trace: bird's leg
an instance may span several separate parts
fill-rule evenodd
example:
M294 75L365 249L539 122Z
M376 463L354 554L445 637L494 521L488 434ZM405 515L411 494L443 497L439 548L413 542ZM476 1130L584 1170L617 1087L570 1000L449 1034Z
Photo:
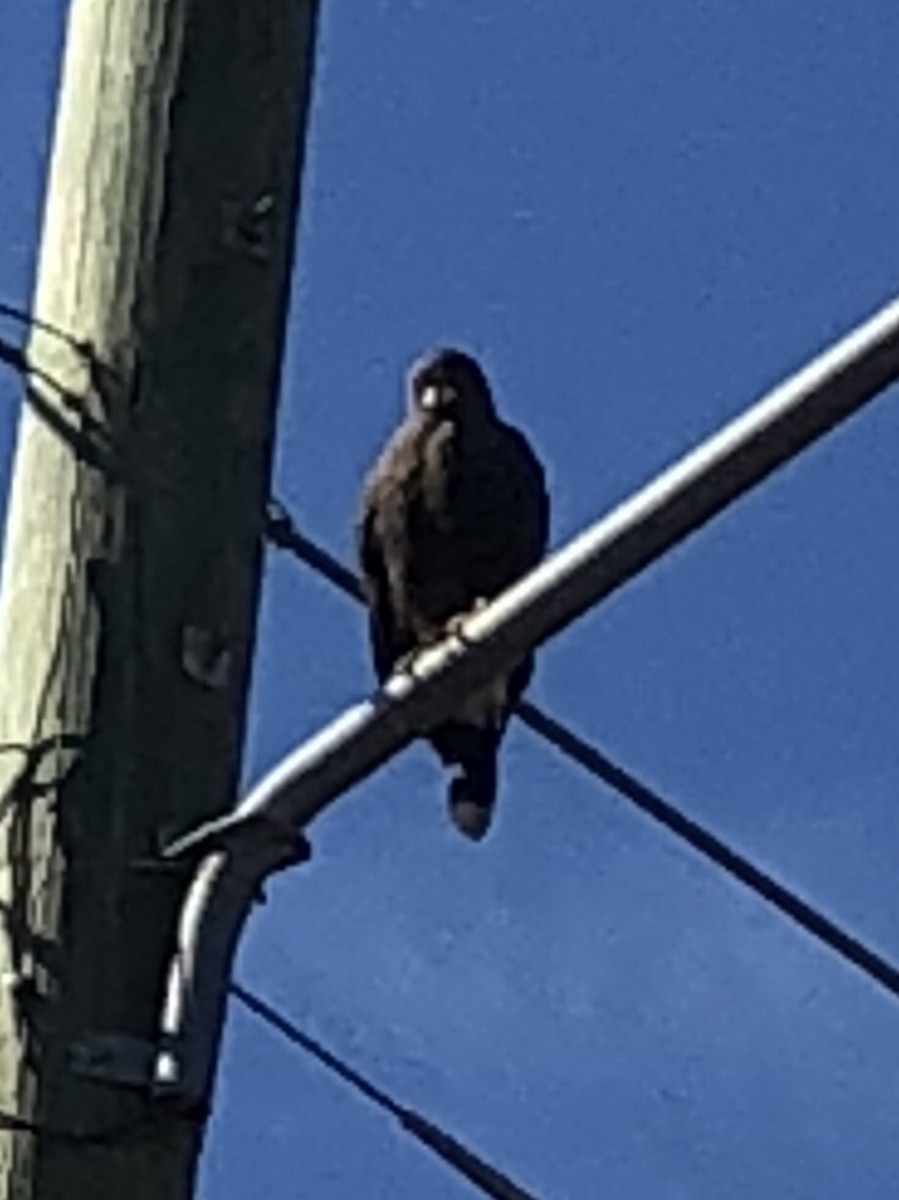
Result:
M423 646L417 646L399 657L395 662L393 666L393 674L402 674L414 676L415 672L414 669L415 661L421 654Z
M445 633L442 628L418 630L418 641L416 645L397 659L393 667L393 673L415 676L415 665L419 657L426 651L443 640Z
M508 704L508 675L499 675L473 694L469 696L460 709L458 717L476 726L501 727L503 722L503 714ZM484 597L477 597L469 611L455 615L445 623L443 632L447 636L455 637L464 648L472 644L465 632L465 625L474 616L488 607L490 601Z
M415 677L415 663L423 653L438 644L446 638L455 637L463 645L469 644L464 632L464 625L473 616L487 607L490 601L484 597L478 597L470 609L462 613L454 615L441 626L418 631L418 641L416 645L397 659L393 668L394 674L405 674Z

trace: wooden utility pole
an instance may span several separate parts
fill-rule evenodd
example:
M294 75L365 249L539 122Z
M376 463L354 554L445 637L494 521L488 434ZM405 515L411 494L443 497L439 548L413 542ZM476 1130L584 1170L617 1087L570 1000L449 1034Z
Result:
M29 343L30 398L22 417L9 510L0 602L0 1200L173 1200L190 1195L205 1114L168 1112L141 1085L158 1025L165 968L185 879L183 867L160 869L157 850L165 839L229 808L235 797L257 602L262 516L266 497L317 11L317 0L72 0L35 302L35 315L71 337L36 330Z

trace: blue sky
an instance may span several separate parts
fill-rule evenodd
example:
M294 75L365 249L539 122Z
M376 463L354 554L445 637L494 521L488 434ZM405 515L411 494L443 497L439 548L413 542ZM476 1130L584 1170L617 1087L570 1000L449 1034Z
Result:
M883 0L850 5L833 0L571 0L560 6L517 0L333 0L325 2L280 417L276 489L315 539L347 558L360 477L400 411L402 369L430 343L457 340L482 355L505 413L527 429L548 464L560 543L899 290L897 130L899 9ZM598 1196L682 1200L879 1200L893 1193L899 1120L899 1005L520 728L508 739L499 822L483 846L463 844L444 821L440 775L425 749L415 747L345 798L313 827L314 862L274 882L242 945L238 975L409 1105L416 1105L547 1200ZM898 960L899 764L894 723L899 691L899 576L894 525L899 497L899 400L891 393L545 648L532 696L885 954ZM463 1197L469 1188L251 1017L236 1011L229 1025L199 1192L207 1200ZM268 559L246 769L249 780L370 686L362 619L356 608L290 559ZM33 5L0 43L0 99L6 113L0 160L0 296L28 302L64 4ZM11 377L1 382L0 451L7 476L17 390Z

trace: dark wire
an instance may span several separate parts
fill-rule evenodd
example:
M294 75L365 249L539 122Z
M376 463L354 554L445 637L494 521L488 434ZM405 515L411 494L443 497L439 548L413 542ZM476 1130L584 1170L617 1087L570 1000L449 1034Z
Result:
M177 481L163 476L127 454L125 446L118 443L107 423L96 418L87 409L84 396L70 390L57 378L32 361L25 350L0 337L0 361L15 370L25 381L25 398L34 412L75 454L79 460L101 472L111 481L129 486L134 491L147 489L166 496L178 495L183 490ZM6 316L56 337L76 351L88 364L92 388L105 400L110 384L122 385L113 367L98 358L91 343L6 304L0 303L0 316ZM58 404L76 420L69 420L33 386L34 381L39 381L53 392Z
M363 588L356 575L328 553L300 533L285 506L278 500L273 498L267 504L265 534L267 539L278 548L286 550L318 572L346 594L360 602L364 600Z
M239 1002L296 1046L307 1053L382 1110L393 1116L406 1131L441 1157L446 1163L494 1200L536 1200L532 1193L527 1192L465 1147L454 1138L412 1110L403 1107L259 997L237 984L230 984L229 991Z
M830 920L695 821L688 817L592 745L527 701L517 704L516 713L525 725L568 757L630 801L640 810L765 900L895 996L899 998L899 969ZM347 594L362 599L362 587L354 575L326 552L299 533L284 506L275 500L269 504L267 535L274 544L291 552L299 559L317 570Z
M87 464L114 478L122 476L122 466L118 459L118 451L106 426L88 413L84 407L82 397L70 391L47 371L33 363L26 352L21 348L0 338L0 363L4 363L20 374L25 382L25 393L28 402L39 418ZM28 323L52 333L66 341L93 363L90 347L56 329L32 318ZM79 426L66 418L32 386L33 380L39 380L54 392L60 404L78 420ZM0 312L11 313L9 306L0 305Z
M667 802L623 768L561 724L528 702L518 705L517 713L524 723L563 753L624 796L643 812L762 897L813 935L874 979L894 995L899 997L899 971L885 959L846 932L736 851Z
M0 315L25 328L38 330L56 338L79 352L87 355L91 354L91 346L89 342L77 338L72 334L51 323L44 321L27 311L4 302L0 302Z

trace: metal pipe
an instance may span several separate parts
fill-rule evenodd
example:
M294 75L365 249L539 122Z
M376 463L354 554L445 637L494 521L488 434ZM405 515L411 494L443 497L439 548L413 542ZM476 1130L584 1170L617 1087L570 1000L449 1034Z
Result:
M263 819L287 830L305 827L323 808L420 734L447 716L464 697L602 600L741 495L853 413L899 377L899 300L895 300L569 543L465 623L462 639L454 636L415 659L414 674L396 675L370 699L353 707L291 753L255 787L234 812L187 835L168 849L174 856L230 838L247 818Z
M176 946L169 969L160 1036L150 1084L155 1096L186 1112L203 1111L212 1085L227 996L227 987L237 941L253 902L259 899L263 881L275 872L308 859L309 846L301 836L284 837L265 823L256 823L225 848L206 854L198 865L181 909Z
M412 674L396 675L370 699L350 709L289 755L253 789L232 815L200 827L168 848L170 857L190 853L204 856L184 904L178 949L172 964L162 1046L157 1063L157 1086L183 1103L201 1104L208 1094L234 946L253 895L268 874L296 860L296 834L333 800L414 738L450 714L461 700L612 592L762 479L853 413L899 377L899 303L897 299L595 524L465 623L462 638L453 636L416 658Z

